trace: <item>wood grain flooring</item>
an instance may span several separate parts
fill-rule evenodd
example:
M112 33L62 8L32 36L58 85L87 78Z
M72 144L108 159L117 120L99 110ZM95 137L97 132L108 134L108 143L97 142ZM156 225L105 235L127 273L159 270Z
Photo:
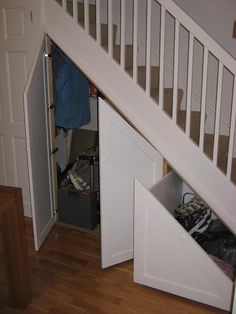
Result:
M7 288L4 273L2 251L0 247L0 314L75 314L79 313L108 314L129 314L133 313L144 314L211 314L228 313L226 312L159 291L134 283L132 279L133 266L133 262L127 262L114 267L102 270L100 266L100 240L98 235L90 232L73 229L64 226L56 225L48 237L45 243L38 253L33 250L33 244L32 225L30 220L26 220L26 226L29 252L33 297L32 304L25 310L19 310L10 308L7 304Z

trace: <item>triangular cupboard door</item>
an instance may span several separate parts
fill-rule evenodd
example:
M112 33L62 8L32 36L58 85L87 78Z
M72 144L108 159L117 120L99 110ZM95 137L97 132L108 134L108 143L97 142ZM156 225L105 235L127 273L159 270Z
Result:
M229 311L231 307L233 287L233 282L213 260L198 244L184 228L179 223L174 216L175 209L178 207L186 190L186 185L180 177L172 171L152 188L148 190L143 184L136 180L135 185L135 217L134 222L135 226L134 235L134 281L141 284L196 301L200 302Z

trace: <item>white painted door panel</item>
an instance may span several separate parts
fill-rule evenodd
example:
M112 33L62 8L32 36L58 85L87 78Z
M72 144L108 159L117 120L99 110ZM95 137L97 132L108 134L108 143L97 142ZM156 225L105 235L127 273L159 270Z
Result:
M101 230L102 252L102 268L107 267L124 261L133 258L133 210L134 188L134 178L137 177L143 184L149 188L162 177L163 164L163 160L159 153L146 141L116 112L103 100L99 98L99 135L100 141L99 145L100 155L100 183L101 205Z
M29 26L28 12L27 5L25 0L1 0L0 3L0 91L0 162L1 166L0 175L0 184L22 187L24 207L24 214L31 217L30 202L30 198L27 167L25 133L23 105L23 92L27 80L29 65L29 57L27 51L28 46Z
M52 208L51 187L49 152L49 141L47 131L47 110L45 100L44 62L43 58L44 48L44 42L43 42L37 56L31 72L29 78L24 95L25 117L26 131L27 149L30 183L30 190L32 206L32 214L34 231L35 249L39 249L54 223Z
M23 95L31 65L32 65L39 39L42 34L42 24L41 13L42 1L14 0L1 0L0 3L0 97L0 162L1 166L0 173L0 184L22 187L22 192L25 216L31 217L31 209L27 160L24 117L23 99Z

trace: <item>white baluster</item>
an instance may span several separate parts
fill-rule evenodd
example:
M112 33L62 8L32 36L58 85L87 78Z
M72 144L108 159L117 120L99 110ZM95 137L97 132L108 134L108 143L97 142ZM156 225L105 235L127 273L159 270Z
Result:
M216 166L217 164L218 153L219 139L220 122L221 106L221 100L222 90L223 72L223 63L219 61L218 70L218 74L217 93L217 102L216 106L215 125L214 141L213 158L213 162Z
M78 0L73 0L73 18L76 23L78 22Z
M186 133L188 137L190 137L190 133L191 115L191 105L192 81L192 77L193 59L193 49L194 37L192 33L189 33L189 43L188 70L187 90L187 96L186 115Z
M120 35L121 41L120 51L121 55L120 62L122 69L125 69L125 23L125 11L126 9L125 4L125 0L121 0L121 37Z
M202 85L201 105L200 131L199 146L199 147L202 152L203 152L204 148L204 143L205 127L205 123L206 105L206 100L207 82L208 64L208 54L209 52L207 48L205 46L204 49L204 53L203 66Z
M88 0L84 0L84 20L85 30L88 34L89 32L89 2Z
M159 84L159 105L161 109L163 109L164 83L164 61L165 43L165 21L166 11L164 7L162 5L161 8L161 22L160 41L160 65Z
M101 46L101 2L100 0L96 0L96 37L98 45Z
M178 20L176 18L175 21L175 32L174 51L174 65L173 84L173 109L172 118L175 124L177 120L177 113L178 107L177 109L178 101L178 76L179 58L179 30L180 24Z
M66 12L67 10L66 0L62 0L62 7Z
M236 117L236 78L234 75L234 82L232 100L231 119L230 125L229 142L228 153L227 172L227 177L230 181L231 178L232 164L232 162L234 147L235 140L234 139L235 135Z
M146 93L147 93L149 97L151 93L150 87L151 89L151 34L152 28L151 30L152 22L152 18L151 20L152 12L152 0L147 0L147 27L146 34L147 32L146 49Z
M133 78L136 83L137 83L137 61L138 43L137 45L138 39L138 0L134 0L133 5Z
M112 58L113 56L113 0L108 0L108 53Z

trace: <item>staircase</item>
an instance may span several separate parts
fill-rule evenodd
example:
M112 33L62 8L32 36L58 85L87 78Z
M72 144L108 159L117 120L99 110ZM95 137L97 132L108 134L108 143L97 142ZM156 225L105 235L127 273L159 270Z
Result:
M171 0L148 0L144 12L140 11L140 4L138 0L131 1L120 0L121 4L118 18L114 16L114 1L110 0L103 1L99 0L92 4L87 0L80 2L73 0L44 0L45 22L45 31L65 52L100 90L106 97L137 130L146 137L176 171L210 206L232 231L236 233L235 189L236 179L236 163L234 142L235 132L236 102L236 61L230 56L207 34ZM208 77L210 56L214 56L217 61L217 91L212 131L207 131L207 113ZM196 110L192 106L192 93L194 72L194 45L195 41L201 44L203 53L202 62L200 107ZM222 100L225 72L229 72L232 78L230 116L227 131L222 132L222 124L221 115L223 108ZM168 38L166 27L169 16L174 21L173 64L171 71L171 82L166 83L166 42ZM188 33L187 70L186 82L180 86L179 81L179 65L181 61L181 55L179 54L181 27ZM157 54L152 46L153 33L153 24L155 20L160 20L158 52ZM139 42L139 24L140 14L144 15L146 30L145 44ZM127 19L131 20L132 29L127 32ZM127 6L130 1L132 10L129 18ZM158 59L153 62L154 57L158 54Z

